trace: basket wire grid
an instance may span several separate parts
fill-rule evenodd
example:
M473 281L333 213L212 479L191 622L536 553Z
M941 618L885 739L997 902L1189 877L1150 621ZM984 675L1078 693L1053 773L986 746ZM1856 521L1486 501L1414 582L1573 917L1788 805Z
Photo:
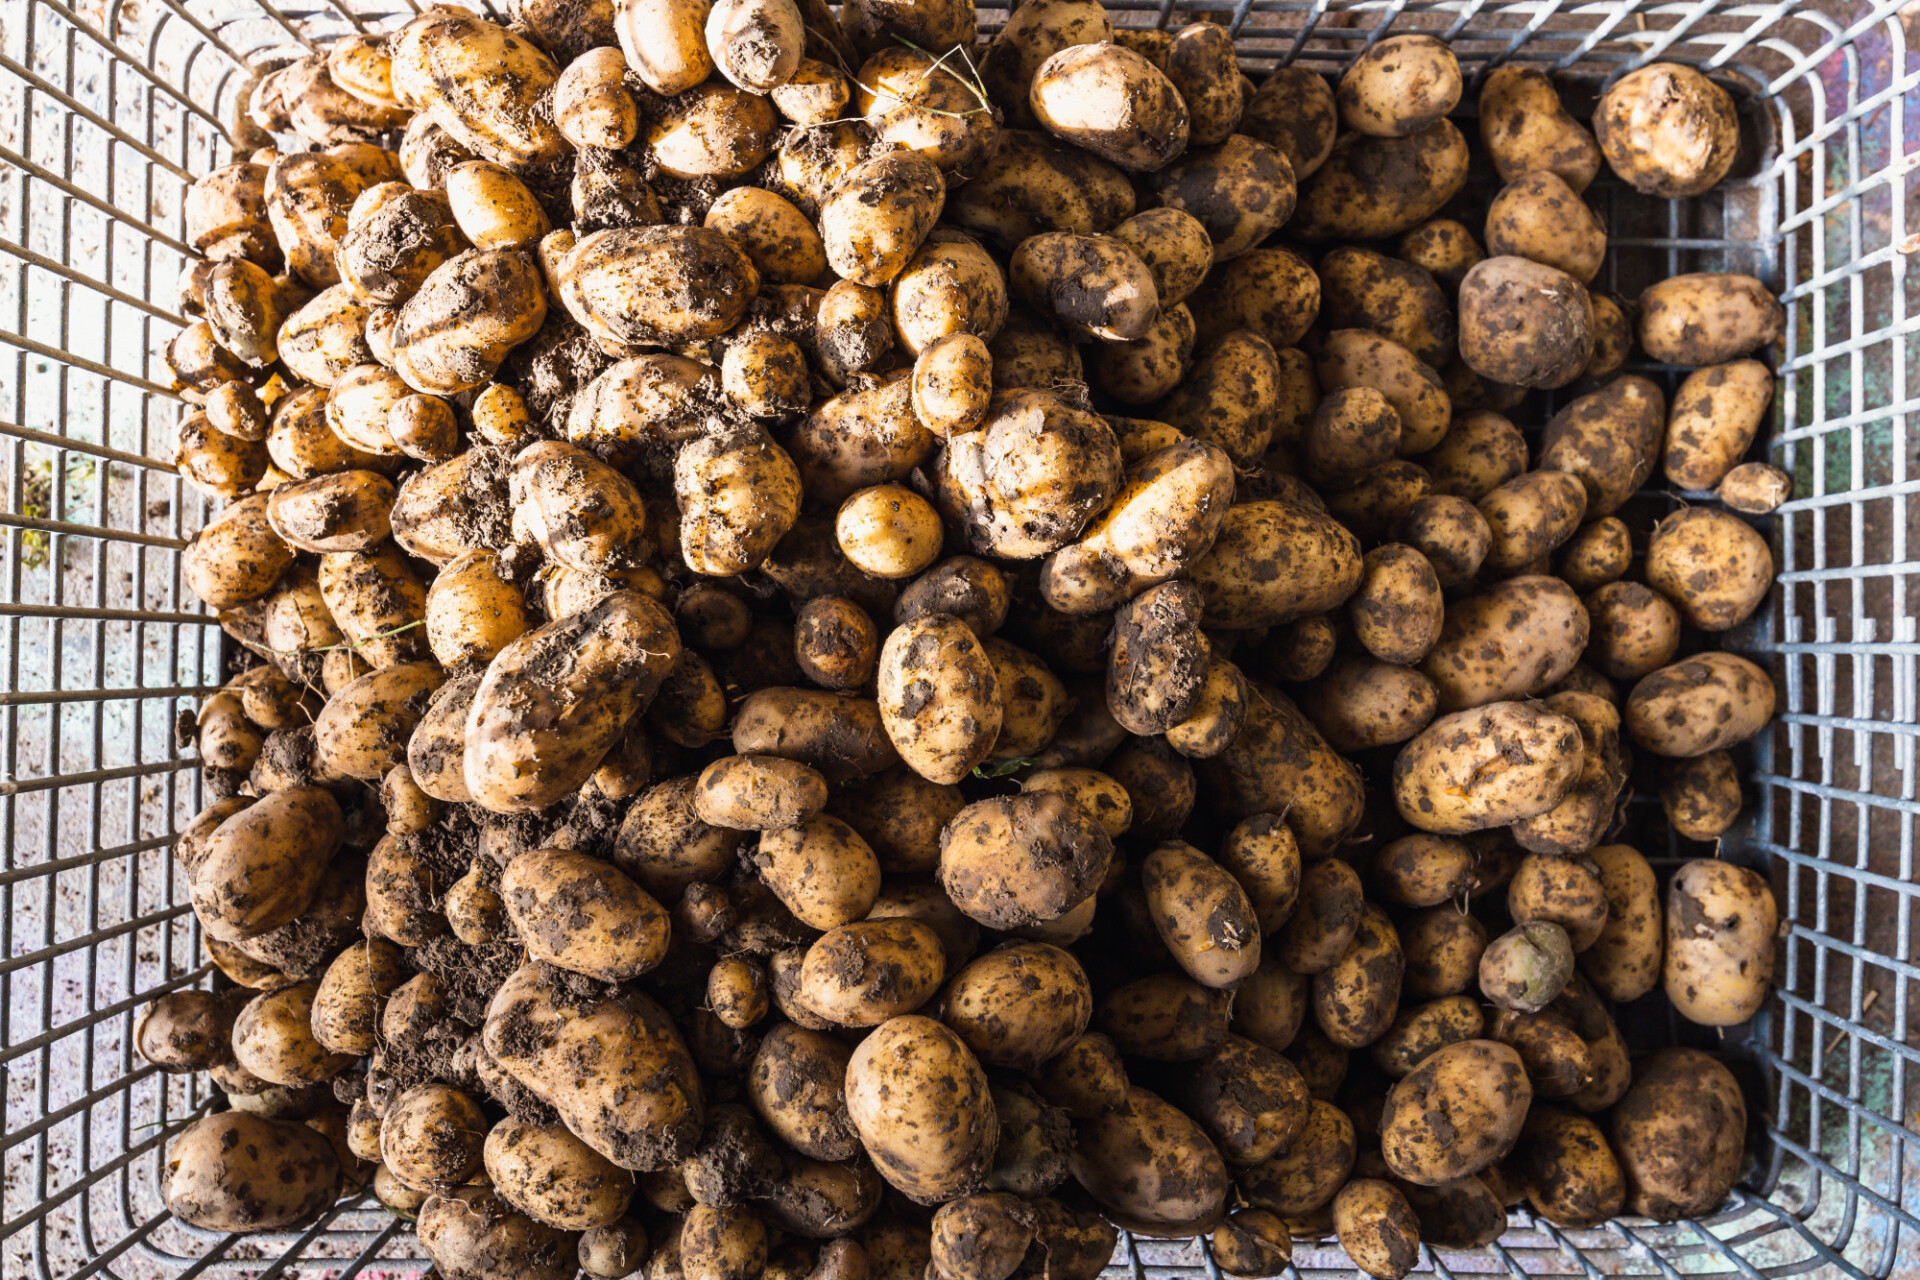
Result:
M161 1075L132 1050L133 1021L156 994L214 980L169 849L202 802L196 762L174 724L223 681L221 633L181 581L178 551L211 511L168 464L180 408L160 352L180 325L174 283L189 257L180 210L186 186L230 154L226 127L251 62L302 54L340 33L391 26L412 0L0 0L0 661L0 1066L6 1077L0 1255L6 1277L355 1274L422 1270L413 1236L367 1197L345 1200L303 1232L245 1238L189 1229L161 1201L167 1142L218 1098L205 1079ZM1601 181L1593 190L1612 233L1606 288L1629 297L1652 280L1695 269L1752 271L1780 290L1789 309L1767 457L1795 476L1795 496L1768 524L1781 574L1767 610L1722 642L1768 663L1781 689L1779 724L1750 753L1749 819L1720 851L1770 873L1788 926L1769 1008L1718 1044L1749 1078L1754 1158L1729 1204L1705 1221L1563 1230L1518 1211L1500 1245L1475 1253L1424 1252L1421 1266L1439 1275L1920 1275L1919 1056L1909 1022L1920 972L1914 956L1920 563L1906 533L1920 502L1906 422L1920 392L1906 380L1920 306L1906 256L1920 247L1920 65L1893 0L1744 3L1205 0L1108 0L1123 25L1162 25L1199 12L1228 23L1253 74L1295 61L1331 72L1386 33L1421 29L1450 39L1471 76L1515 60L1557 71L1578 111L1610 76L1657 58L1698 65L1737 92L1750 134L1734 182L1700 201L1658 202ZM1219 1275L1197 1243L1125 1239L1115 1268L1136 1276ZM1674 1020L1656 996L1620 1013L1657 1036L1715 1045ZM1354 1274L1334 1246L1300 1245L1295 1269L1308 1278ZM1664 869L1704 848L1643 846ZM1513 416L1536 428L1553 405L1541 396ZM985 31L1006 16L982 6Z

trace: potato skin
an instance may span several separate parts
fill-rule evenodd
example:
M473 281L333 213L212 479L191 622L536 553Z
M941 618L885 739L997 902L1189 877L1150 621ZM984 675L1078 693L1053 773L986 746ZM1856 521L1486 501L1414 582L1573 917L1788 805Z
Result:
M1469 1040L1437 1050L1391 1088L1381 1119L1381 1153L1393 1175L1421 1185L1434 1186L1479 1172L1506 1156L1518 1140L1533 1094L1519 1055L1509 1046L1488 1040Z
M763 1036L745 1076L746 1096L757 1114L774 1135L808 1158L841 1161L853 1159L860 1151L859 1140L846 1111L844 1081L851 1050L831 1036L782 1021Z
M1692 1048L1665 1048L1637 1064L1632 1084L1609 1116L1609 1135L1626 1184L1625 1206L1632 1212L1663 1221L1700 1217L1719 1207L1731 1189L1745 1158L1746 1105L1738 1083L1720 1059Z
M320 787L302 786L275 791L226 818L207 836L191 881L193 908L209 935L223 942L239 942L291 922L307 910L344 835L344 820L334 795Z
M1578 779L1583 745L1578 726L1570 719L1533 704L1504 701L1441 717L1403 748L1393 767L1395 805L1407 821L1424 830L1454 835L1496 827L1552 809Z
M974 960L954 974L945 991L942 1019L984 1064L1030 1071L1062 1052L1085 1033L1093 1012L1092 996L1085 972L1071 953L1041 942L1010 942Z
M936 1204L980 1190L998 1141L999 1125L985 1073L956 1033L930 1018L908 1015L883 1022L856 1048L847 1066L847 1112L865 1150L888 1182L916 1203Z
M1203 1130L1185 1114L1144 1089L1132 1087L1120 1107L1078 1127L1070 1164L1073 1176L1116 1225L1148 1235L1182 1236L1209 1229L1224 1211L1229 1182L1226 1166Z
M1337 137L1323 166L1301 185L1296 210L1287 227L1290 234L1307 241L1390 239L1432 217L1461 190L1466 178L1468 154L1465 140L1451 122L1444 119L1406 137L1374 137L1355 132Z
M1502 181L1511 182L1529 172L1544 170L1557 174L1574 192L1583 192L1597 174L1603 158L1598 144L1588 130L1566 111L1549 76L1538 69L1510 63L1492 69L1482 81L1478 103L1482 141Z
M1141 868L1147 904L1160 937L1182 969L1201 984L1216 988L1235 988L1259 963L1262 933L1247 893L1226 869L1192 846L1172 840L1151 851Z
M1574 277L1553 267L1510 255L1489 258L1473 267L1462 281L1459 297L1459 348L1462 359L1474 372L1494 381L1518 386L1552 388L1566 385L1583 373L1593 353L1592 308L1586 288Z
M1695 368L1727 363L1777 341L1784 328L1784 309L1776 297L1756 278L1737 274L1699 273L1664 278L1643 292L1637 306L1639 344L1650 357L1666 363Z
M1576 1228L1594 1226L1620 1213L1624 1199L1624 1183L1619 1165L1600 1128L1589 1118L1561 1108L1542 1104L1530 1111L1521 1139L1509 1166L1536 1213L1559 1226Z
M1773 975L1778 911L1771 889L1758 873L1712 858L1685 863L1669 881L1666 904L1666 947L1662 980L1668 997L1682 1016L1702 1026L1733 1027L1752 1018L1765 1001Z
M1775 701L1774 687L1766 672L1749 660L1725 651L1709 651L1667 666L1639 680L1629 695L1622 721L1634 743L1665 757L1693 758L1736 745L1763 730L1772 717Z
M1305 1125L1291 1145L1280 1154L1237 1172L1236 1185L1242 1197L1255 1207L1291 1218L1309 1214L1328 1206L1352 1171L1356 1156L1356 1134L1350 1117L1329 1102L1314 1098Z
M1113 854L1112 841L1090 812L1061 795L1037 792L980 800L961 810L942 831L938 878L943 889L964 914L988 927L1003 930L1039 924L1056 919L1088 898L1105 875Z
M1747 620L1763 604L1774 579L1774 561L1765 537L1739 517L1714 507L1684 508L1660 521L1647 546L1645 570L1647 584L1670 599L1686 622L1709 632L1725 631Z
M215 1231L265 1231L290 1227L313 1217L336 1199L342 1182L339 1160L325 1136L297 1122L264 1118L236 1110L205 1116L184 1127L168 1152L165 1197L168 1209L192 1226Z

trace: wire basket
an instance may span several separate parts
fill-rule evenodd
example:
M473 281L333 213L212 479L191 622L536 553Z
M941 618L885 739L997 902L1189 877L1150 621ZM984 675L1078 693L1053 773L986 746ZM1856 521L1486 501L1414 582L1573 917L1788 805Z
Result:
M1668 1225L1629 1220L1568 1232L1519 1213L1491 1250L1422 1254L1433 1273L1568 1276L1920 1275L1920 1049L1915 1048L1916 820L1920 815L1920 551L1907 541L1920 501L1907 415L1920 403L1907 371L1920 347L1920 291L1905 268L1920 244L1920 67L1895 0L1746 3L1202 0L1108 0L1121 25L1160 26L1202 13L1230 25L1252 75L1291 62L1333 71L1388 32L1423 30L1449 39L1471 77L1511 60L1556 70L1577 113L1611 76L1657 58L1697 65L1736 92L1748 135L1734 180L1707 198L1666 203L1596 182L1614 251L1602 286L1622 295L1688 269L1749 271L1778 287L1789 308L1767 457L1795 476L1795 497L1768 523L1781 573L1767 610L1723 641L1770 666L1782 694L1779 724L1751 749L1749 816L1720 852L1769 872L1789 926L1769 1007L1718 1045L1749 1078L1754 1157L1731 1201L1709 1220ZM377 1274L424 1270L414 1237L369 1199L346 1200L302 1233L240 1238L186 1228L162 1204L164 1151L173 1133L217 1101L205 1079L163 1076L133 1052L133 1021L156 994L213 980L169 845L202 805L196 762L174 723L224 680L221 633L182 584L178 552L210 512L167 461L180 408L160 353L179 326L174 285L186 261L181 198L192 179L227 159L225 130L251 61L297 55L338 34L390 25L409 0L0 0L0 481L6 489L0 562L0 1062L6 1077L0 1265L7 1277ZM1196 1242L1123 1241L1117 1272L1219 1276ZM1304 1277L1353 1275L1336 1247L1302 1245L1295 1258ZM1620 1013L1625 1023L1686 1040L1656 996ZM1536 427L1553 405L1542 396L1514 416ZM1703 849L1645 848L1661 867ZM989 31L1005 11L981 8Z

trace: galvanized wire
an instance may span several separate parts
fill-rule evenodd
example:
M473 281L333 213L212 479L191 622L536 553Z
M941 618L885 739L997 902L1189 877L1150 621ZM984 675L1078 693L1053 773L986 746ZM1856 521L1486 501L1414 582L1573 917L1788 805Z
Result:
M212 979L168 846L203 801L195 760L173 742L173 719L222 681L220 633L180 581L179 549L210 511L166 465L180 408L159 353L180 323L174 284L188 256L180 210L190 177L226 161L228 124L251 61L296 56L350 31L383 29L420 8L417 0L10 0L0 22L0 667L0 1059L7 1080L0 1255L7 1277L196 1275L420 1267L412 1235L377 1206L348 1202L303 1232L247 1238L186 1229L161 1203L164 1151L173 1134L218 1101L206 1082L160 1075L132 1051L133 1021L153 995ZM1920 73L1893 0L1733 3L1710 0L1113 0L1121 26L1171 26L1199 13L1227 22L1253 75L1293 63L1331 72L1390 32L1424 30L1450 39L1471 78L1513 61L1557 71L1580 110L1609 78L1656 58L1702 66L1735 89L1764 142L1762 167L1701 201L1657 203L1603 180L1592 190L1613 234L1605 289L1628 298L1652 280L1694 269L1753 271L1781 290L1789 309L1768 456L1796 477L1795 496L1767 525L1782 575L1764 616L1724 641L1771 664L1781 686L1780 724L1750 753L1751 819L1721 851L1769 871L1789 924L1775 1001L1720 1047L1753 1074L1764 1140L1735 1198L1707 1221L1561 1230L1519 1211L1500 1246L1477 1253L1428 1253L1423 1264L1440 1276L1912 1275L1920 1220L1903 1168L1916 1154L1910 1111L1920 1061L1909 1022L1920 966L1913 951L1920 694L1920 557L1907 542L1920 488L1907 424L1920 398L1906 371L1917 347L1908 190L1920 161ZM1127 1239L1116 1275L1220 1277L1198 1243ZM1302 1242L1295 1273L1317 1278L1352 1274L1337 1248ZM1621 1011L1622 1019L1699 1042L1653 1000ZM1663 869L1703 851L1674 842L1646 850ZM1536 429L1554 400L1529 403L1520 425ZM1005 10L982 6L982 31L996 30ZM1635 367L1674 388L1674 371Z

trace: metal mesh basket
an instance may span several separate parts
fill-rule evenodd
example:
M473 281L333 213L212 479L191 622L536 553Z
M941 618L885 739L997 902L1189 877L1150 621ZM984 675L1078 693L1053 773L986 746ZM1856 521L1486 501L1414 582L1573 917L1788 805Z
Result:
M159 353L175 329L185 187L226 157L223 128L250 61L292 55L415 6L406 0L0 0L0 483L6 488L0 563L0 1062L6 1077L0 1255L6 1277L407 1272L423 1269L413 1237L368 1199L345 1201L303 1233L240 1238L186 1228L161 1203L164 1151L172 1133L215 1102L207 1082L161 1075L132 1051L132 1023L147 1000L213 978L168 846L201 804L195 759L175 737L175 718L223 681L221 634L180 581L179 549L210 512L167 463L180 406ZM1912 1136L1920 1062L1910 1025L1916 989L1920 555L1907 540L1920 489L1908 428L1920 292L1905 268L1920 239L1909 175L1920 166L1920 67L1895 0L1744 3L1208 0L1110 0L1125 25L1160 25L1200 12L1229 23L1253 72L1296 61L1331 71L1389 31L1424 30L1448 37L1471 75L1515 59L1562 72L1574 102L1625 69L1660 58L1701 66L1742 101L1750 157L1725 190L1695 201L1661 202L1597 183L1615 249L1603 286L1622 295L1688 269L1753 271L1778 288L1789 305L1779 394L1764 454L1795 476L1795 497L1769 524L1782 574L1768 610L1725 642L1770 664L1783 694L1780 723L1750 754L1750 820L1721 852L1769 871L1790 925L1770 1006L1721 1045L1751 1078L1755 1157L1730 1203L1707 1221L1563 1231L1519 1213L1494 1249L1422 1256L1436 1274L1567 1275L1920 1275L1920 1140ZM1116 1264L1137 1274L1217 1273L1194 1242L1127 1241ZM1308 1246L1295 1259L1302 1275L1352 1275L1337 1249ZM1684 1037L1654 998L1622 1015ZM1544 397L1515 417L1537 427L1552 404ZM1664 847L1665 863L1703 850Z

